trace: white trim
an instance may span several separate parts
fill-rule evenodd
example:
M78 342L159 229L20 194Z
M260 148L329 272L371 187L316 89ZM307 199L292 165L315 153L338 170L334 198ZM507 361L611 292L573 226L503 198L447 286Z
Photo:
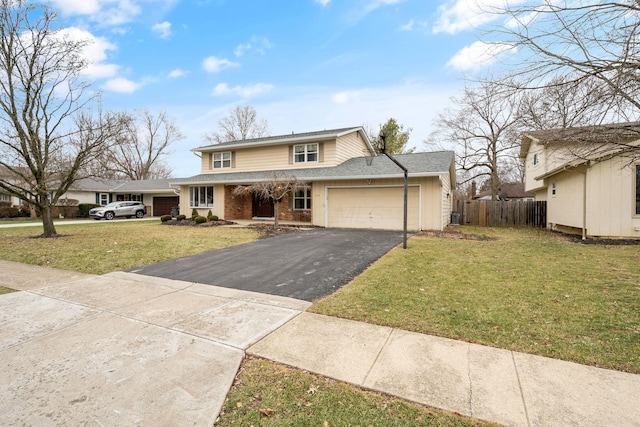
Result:
M348 186L337 186L333 185L329 186L325 186L324 217L324 226L328 228L329 226L328 221L329 203L328 198L328 194L330 189L356 189L363 188L361 189L380 188L397 188L404 189L404 184L399 185L368 185L364 186L360 185ZM408 184L408 187L418 187L418 223L419 231L422 230L422 184Z

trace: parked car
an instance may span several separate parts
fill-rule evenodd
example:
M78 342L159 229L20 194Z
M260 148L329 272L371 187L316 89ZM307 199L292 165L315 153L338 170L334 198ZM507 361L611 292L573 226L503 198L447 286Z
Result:
M113 202L101 207L94 208L89 211L89 217L93 218L97 220L104 218L106 220L111 220L117 217L123 217L130 218L135 216L137 218L143 218L146 213L146 207L143 203L135 201L122 201L120 202Z

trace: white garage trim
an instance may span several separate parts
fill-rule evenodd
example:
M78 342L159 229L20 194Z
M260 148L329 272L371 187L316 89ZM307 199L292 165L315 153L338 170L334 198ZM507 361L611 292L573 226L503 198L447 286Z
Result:
M364 189L387 188L395 188L403 190L405 185L389 185L345 186L336 185L338 186L325 186L324 194L325 196L324 222L325 226L329 227L329 215L330 211L329 200L329 194L331 189ZM418 192L417 203L417 210L418 230L422 230L422 188L421 184L409 184L407 188L417 188ZM409 204L410 200L408 200Z

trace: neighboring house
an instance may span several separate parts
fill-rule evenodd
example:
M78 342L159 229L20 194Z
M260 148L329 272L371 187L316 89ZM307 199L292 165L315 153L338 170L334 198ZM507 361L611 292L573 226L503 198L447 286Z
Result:
M75 182L67 193L61 199L67 198L77 200L81 203L91 203L105 205L114 201L142 201L147 207L147 214L151 216L159 216L171 213L171 208L178 208L179 197L174 189L169 184L171 180L167 179L130 181L114 180L82 179Z
M505 183L500 186L499 195L501 200L514 200L533 201L535 196L534 192L525 191L524 187L524 183ZM492 200L492 192L489 190L472 195L472 200Z
M279 204L280 220L300 221L323 227L403 229L404 183L402 170L384 155L378 155L368 166L367 155L375 152L362 126L315 132L292 134L236 141L200 147L191 150L202 158L201 174L188 178L171 180L172 185L180 188L180 212L190 217L193 207L203 216L210 210L214 215L229 220L274 218L274 202L263 200L259 197L234 196L233 191L238 185L247 185L271 179L275 173L293 176L308 186L295 192ZM408 202L408 230L442 229L450 222L452 189L455 185L454 152L436 152L399 155L393 156L409 169Z
M640 164L626 153L640 149L640 123L621 123L621 124L527 132L523 135L520 156L525 164L525 190L534 192L536 201L547 201L547 227L559 231L581 234L585 237L620 238L640 238Z

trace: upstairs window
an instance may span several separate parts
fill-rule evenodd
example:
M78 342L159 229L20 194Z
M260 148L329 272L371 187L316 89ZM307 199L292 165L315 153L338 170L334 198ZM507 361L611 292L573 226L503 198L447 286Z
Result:
M534 153L533 160L533 165L535 166L539 164L539 153Z
M318 146L317 142L312 144L303 144L294 146L294 163L303 163L318 162Z
M223 152L219 153L212 153L212 169L231 168L231 159L232 155L231 152Z

